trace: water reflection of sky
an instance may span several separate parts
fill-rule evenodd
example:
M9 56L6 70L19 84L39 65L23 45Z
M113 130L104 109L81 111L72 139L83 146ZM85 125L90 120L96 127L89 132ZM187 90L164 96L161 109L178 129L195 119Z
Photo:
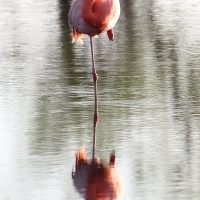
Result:
M114 30L115 34L115 41L111 43L107 39L106 35L101 35L95 42L95 53L97 69L99 76L98 88L99 94L99 118L97 140L97 153L101 158L106 160L109 153L115 148L117 158L116 165L123 178L124 186L124 199L191 199L197 199L199 195L199 164L200 151L199 147L200 83L199 65L200 43L199 35L200 7L197 1L137 1L127 0L121 3L122 10L120 19ZM70 4L65 1L54 2L28 1L18 0L11 3L7 1L1 2L0 13L0 130L0 168L1 178L0 183L1 199L79 199L72 182L71 171L75 160L73 151L84 143L91 157L90 150L92 143L93 94L89 45L87 36L83 47L76 44L71 45L70 31L66 20Z

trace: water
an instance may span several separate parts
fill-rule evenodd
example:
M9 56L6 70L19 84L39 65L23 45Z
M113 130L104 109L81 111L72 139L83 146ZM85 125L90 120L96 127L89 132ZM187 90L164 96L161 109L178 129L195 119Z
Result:
M200 6L199 1L158 0L152 1L127 0L121 2L121 16L114 29L115 35L115 41L110 43L105 35L101 35L95 42L95 55L98 75L99 119L97 130L97 155L106 161L111 151L116 150L116 166L122 176L124 188L123 200L136 199L188 199L195 200L200 198L200 72L200 23ZM72 44L67 18L71 2L64 1L26 1L22 0L10 1L1 0L0 13L0 131L0 199L4 200L45 199L81 199L74 186L71 176L71 172L75 164L74 150L84 144L91 158L92 152L93 95L90 49L87 36L84 45Z

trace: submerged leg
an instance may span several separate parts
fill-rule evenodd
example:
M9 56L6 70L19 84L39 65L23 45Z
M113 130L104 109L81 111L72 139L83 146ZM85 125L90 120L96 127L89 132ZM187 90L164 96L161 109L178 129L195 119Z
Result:
M95 102L94 107L94 113L93 130L93 154L92 154L93 159L95 158L95 154L96 142L96 130L98 119L98 112L97 95L97 84L98 76L96 72L94 58L93 44L92 37L90 37L91 52L92 58L92 71L94 86L94 98Z

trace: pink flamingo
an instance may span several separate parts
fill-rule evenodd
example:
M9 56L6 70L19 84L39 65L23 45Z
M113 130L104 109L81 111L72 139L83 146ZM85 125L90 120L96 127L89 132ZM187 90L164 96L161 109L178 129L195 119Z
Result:
M93 38L98 35L106 31L108 36L109 40L113 41L114 35L112 29L115 25L119 17L120 13L120 7L119 0L75 0L72 4L70 9L68 18L69 22L72 27L72 37L73 41L78 41L83 44L82 39L83 35L86 34L90 37L91 52L92 58L92 71L94 86L95 107L94 108L94 122L93 129L94 127L93 146L93 160L95 156L96 134L96 125L98 120L97 99L97 80L98 78L95 67L94 55L93 46Z

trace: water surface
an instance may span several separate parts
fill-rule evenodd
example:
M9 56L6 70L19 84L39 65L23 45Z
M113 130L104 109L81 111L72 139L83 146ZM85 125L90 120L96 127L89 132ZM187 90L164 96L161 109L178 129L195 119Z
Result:
M200 193L200 55L200 5L198 1L158 0L154 1L124 0L121 4L121 16L114 29L115 35L115 42L108 41L106 34L100 36L95 42L95 55L98 75L99 119L97 134L97 154L106 161L111 150L116 150L116 166L123 178L124 190L123 200L166 199L200 199ZM71 1L31 1L17 0L13 2L2 0L0 10L0 140L0 199L22 200L27 199L61 199L82 199L74 188L71 176L71 171L75 164L74 150L84 143L90 158L92 153L93 93L90 50L88 37L84 38L85 45L72 44L67 18Z

